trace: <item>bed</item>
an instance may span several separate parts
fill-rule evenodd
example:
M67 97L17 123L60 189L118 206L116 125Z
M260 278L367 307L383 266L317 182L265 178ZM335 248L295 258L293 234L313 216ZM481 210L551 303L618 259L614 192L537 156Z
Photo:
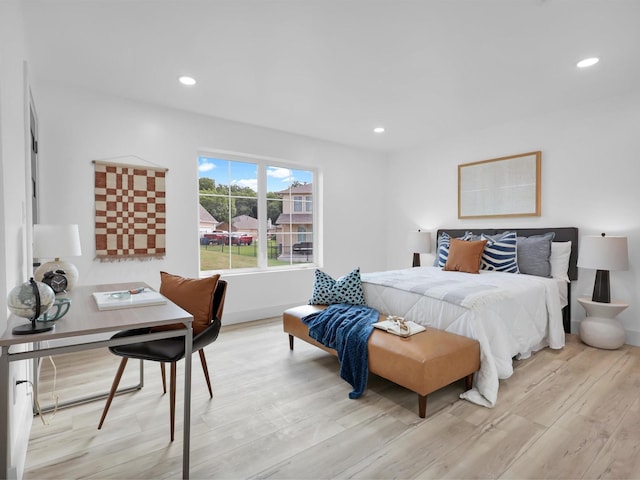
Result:
M578 229L571 227L550 229L438 229L437 263L441 253L441 239L446 237L469 240L507 238L506 232L516 232L509 235L521 247L518 265L527 263L528 255L538 255L528 247L552 236L550 262L552 277L535 274L516 274L503 271L480 270L479 274L443 270L442 266L417 267L383 272L362 273L362 281L366 304L383 313L401 316L425 326L466 336L480 341L481 367L474 379L473 389L461 394L463 398L480 405L491 407L497 402L499 381L513 375L513 358L525 358L545 347L559 349L564 346L564 334L570 330L571 281L577 279L577 259ZM522 271L539 273L536 268Z

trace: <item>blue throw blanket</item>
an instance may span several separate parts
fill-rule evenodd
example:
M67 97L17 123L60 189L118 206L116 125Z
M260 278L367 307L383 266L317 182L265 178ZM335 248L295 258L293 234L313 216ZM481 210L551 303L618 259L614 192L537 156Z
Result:
M360 305L335 304L328 306L325 310L306 316L302 320L309 328L309 336L328 347L336 350L340 364L340 376L355 388L348 396L352 399L360 398L366 387L368 375L368 352L367 343L379 315L378 311L372 308Z

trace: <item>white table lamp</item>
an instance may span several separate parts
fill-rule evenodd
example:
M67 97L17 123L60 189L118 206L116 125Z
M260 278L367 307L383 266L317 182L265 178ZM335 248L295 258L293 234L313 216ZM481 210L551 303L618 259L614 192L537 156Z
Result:
M66 290L71 290L77 282L79 274L77 268L69 262L61 260L62 257L81 256L81 249L78 224L62 225L35 224L34 227L33 237L34 241L33 246L33 254L34 258L41 259L53 258L53 260L40 265L34 273L34 277L36 281L42 281L45 273L50 271L63 270L68 282Z
M627 237L617 236L607 236L603 233L599 236L583 236L580 243L578 263L578 267L593 269L597 269L592 299L593 302L611 303L610 290L610 281L609 272L612 270L627 270L629 266L628 261Z
M417 232L410 232L408 239L408 247L409 251L413 252L413 262L412 266L416 267L420 266L420 253L431 253L431 236L430 232L418 230Z

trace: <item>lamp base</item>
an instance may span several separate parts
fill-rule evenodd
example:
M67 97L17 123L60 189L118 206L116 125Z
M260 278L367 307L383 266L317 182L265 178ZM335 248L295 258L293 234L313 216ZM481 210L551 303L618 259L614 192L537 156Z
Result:
M610 275L608 270L597 270L595 280L593 292L592 297L592 301L596 302L607 303L611 303L610 296Z
M13 335L23 335L41 333L53 330L55 326L53 323L46 322L38 324L34 321L29 324L25 324L14 327L12 331Z
M413 262L412 267L417 267L421 266L420 259L420 253L414 253L413 256Z
M44 274L50 271L55 271L59 269L64 271L68 282L66 290L71 291L77 282L79 275L78 269L74 265L69 262L56 259L55 260L44 263L38 267L34 273L34 279L41 282L44 276Z

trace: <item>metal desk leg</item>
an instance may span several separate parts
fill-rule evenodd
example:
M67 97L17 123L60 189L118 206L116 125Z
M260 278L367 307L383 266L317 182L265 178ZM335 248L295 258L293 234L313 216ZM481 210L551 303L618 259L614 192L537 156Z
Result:
M57 409L60 410L64 408L80 405L98 400L103 400L109 397L109 392L102 392L82 397L74 398L60 402L56 405L45 405L40 407L40 412L38 412L34 402L33 408L34 410L34 415L38 413L47 413ZM120 395L141 390L144 385L144 369L143 364L144 360L140 360L140 379L137 385L133 385L126 387L121 387L116 390L115 395ZM40 394L36 386L33 386L37 396ZM35 359L36 362L43 359Z
M37 415L41 413L46 413L69 407L73 407L98 400L103 400L109 397L109 392L103 392L63 401L58 403L58 405L41 405L39 412L35 401L40 395L39 385L40 381L40 364L49 355L39 358L34 358L33 363L33 414ZM115 393L116 396L141 390L144 385L144 373L143 360L140 360L140 379L137 385L133 385L126 387L120 387ZM36 349L40 350L40 342L36 342Z
M39 370L41 358L36 358L31 361L32 371L32 390L33 394L32 399L32 411L34 416L38 413L36 404L36 400L38 396ZM34 350L40 349L40 342L34 342Z
M4 384L0 386L0 474L1 478L8 478L8 469L11 459L9 420L9 392L10 386L9 363L9 347L3 346L0 353L0 378Z
M184 340L185 342L185 376L184 409L183 442L183 479L189 479L189 474L190 439L190 417L191 395L192 346L193 332L191 325L188 325Z

